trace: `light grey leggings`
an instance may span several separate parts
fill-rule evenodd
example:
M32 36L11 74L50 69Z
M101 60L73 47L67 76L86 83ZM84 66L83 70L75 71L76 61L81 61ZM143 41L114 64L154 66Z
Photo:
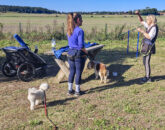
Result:
M148 55L143 57L143 64L145 68L145 76L148 78L150 78L151 70L150 65L151 53Z

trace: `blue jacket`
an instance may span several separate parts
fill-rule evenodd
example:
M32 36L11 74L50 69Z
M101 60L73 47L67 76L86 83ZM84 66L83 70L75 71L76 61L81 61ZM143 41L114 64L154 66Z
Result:
M80 28L77 26L74 30L71 36L68 36L67 34L68 40L68 42L69 48L73 49L82 50L80 49L84 48L84 31Z

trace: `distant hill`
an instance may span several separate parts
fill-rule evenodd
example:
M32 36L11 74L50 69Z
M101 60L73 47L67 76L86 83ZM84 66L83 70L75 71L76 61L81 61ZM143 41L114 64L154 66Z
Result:
M53 10L49 10L45 8L38 7L34 7L22 6L12 6L4 5L0 5L0 12L11 12L26 13L37 13L41 14L42 13L48 14L59 13L57 14L61 13L61 12Z

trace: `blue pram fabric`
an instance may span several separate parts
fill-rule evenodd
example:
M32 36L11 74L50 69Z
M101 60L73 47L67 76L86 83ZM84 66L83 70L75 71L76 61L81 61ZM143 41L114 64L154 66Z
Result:
M14 36L13 37L19 42L21 46L26 48L26 49L30 50L30 49L27 45L21 38L18 34L14 34Z
M63 52L67 52L69 50L69 46L64 46L66 47L63 47L58 50L53 49L54 54L57 59L61 59L60 58ZM97 43L93 43L87 42L89 43L84 43L84 47L87 48L92 46L99 45Z
M5 47L2 49L15 51L22 49L25 49L22 47L8 46L10 47Z
M64 46L66 47L63 47L58 50L53 49L54 54L57 59L59 59L61 56L63 52L67 52L69 50L69 46Z

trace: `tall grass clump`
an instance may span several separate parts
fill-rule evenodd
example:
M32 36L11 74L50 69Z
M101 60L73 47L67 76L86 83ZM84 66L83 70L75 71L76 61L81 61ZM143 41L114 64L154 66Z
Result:
M92 27L90 33L85 33L85 37L87 40L91 40L96 38L97 36L98 31L97 33L97 27Z
M109 34L111 39L114 40L123 40L124 36L123 31L125 27L125 24L121 26L116 26L114 30L109 33L111 34Z
M29 22L27 22L26 26L23 30L22 23L19 23L18 27L18 31L17 33L24 39L28 39L34 42L35 41L52 40L50 39L54 38L58 40L65 40L67 39L65 29L65 27L64 22L60 27L58 24L56 20L54 20L52 24L48 24L43 27L36 28L36 27L31 28L31 23ZM8 37L9 40L9 38L7 35L6 38ZM13 35L12 33L11 35Z
M158 23L159 32L158 35L159 38L164 38L165 34L165 24L163 23Z
M108 33L108 26L109 25L105 24L105 27L99 31L97 31L97 27L93 27L91 30L91 32L86 34L86 39L89 40L105 41L106 40L123 40L125 36L124 34L123 36L123 30L125 29L125 25L120 26L116 26L115 29L110 31L110 33Z

